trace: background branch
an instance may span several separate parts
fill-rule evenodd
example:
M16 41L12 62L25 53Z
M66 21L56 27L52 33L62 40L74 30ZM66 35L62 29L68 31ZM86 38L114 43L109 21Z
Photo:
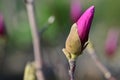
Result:
M32 35L33 43L34 54L35 62L36 72L37 80L45 80L44 77L42 69L43 66L41 53L40 46L40 39L37 29L38 31L35 19L34 8L34 0L25 0L26 4L26 5L28 16L30 26Z
M86 49L88 54L89 54L95 63L96 65L101 71L104 75L104 77L108 80L116 80L111 74L109 70L99 61L96 55L95 51L91 42L90 41Z

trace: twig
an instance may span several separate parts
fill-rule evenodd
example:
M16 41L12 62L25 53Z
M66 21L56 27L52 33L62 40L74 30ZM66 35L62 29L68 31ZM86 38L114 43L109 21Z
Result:
M108 80L116 80L111 74L109 70L99 61L97 57L94 49L91 42L89 42L89 43L86 49L87 49L88 54L89 54L97 66L101 71L102 73L103 71L104 77Z
M49 28L50 25L54 23L55 19L55 16L50 16L45 24L44 24L42 29L40 30L39 35L40 35Z
M34 0L25 0L26 4L27 11L28 15L29 22L31 30L33 42L34 56L35 60L36 72L37 80L45 80L44 77L42 69L43 66L41 52L39 44L40 46L40 41L39 43L40 39L40 38L38 34L37 27L35 19L34 10Z
M74 74L76 65L76 61L74 60L70 60L69 63L69 72L70 80L74 80Z

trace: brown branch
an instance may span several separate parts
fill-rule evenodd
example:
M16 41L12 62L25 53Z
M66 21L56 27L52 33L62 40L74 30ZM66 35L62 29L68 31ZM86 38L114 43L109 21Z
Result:
M96 55L95 51L91 42L90 41L86 49L88 53L91 57L95 63L96 65L101 71L104 75L104 77L108 80L116 80L111 74L109 70L99 61Z
M74 60L69 60L69 72L70 80L74 80L74 74L76 65L76 61Z
M26 4L27 11L28 15L29 22L31 30L31 31L33 42L34 55L35 61L36 72L37 80L45 80L44 77L42 69L43 66L41 53L40 46L40 38L38 34L37 27L35 19L34 8L34 0L25 0Z

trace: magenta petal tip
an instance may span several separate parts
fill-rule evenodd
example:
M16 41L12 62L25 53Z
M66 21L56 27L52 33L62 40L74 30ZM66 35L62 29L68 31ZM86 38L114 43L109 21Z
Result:
M78 34L80 38L82 43L84 44L88 39L89 32L93 18L94 14L95 8L96 7L92 6L88 8L82 15L78 20L76 23L77 24Z
M87 9L91 11L91 13L94 13L95 8L96 7L92 6L89 8Z
M83 13L83 16L85 17L85 16L88 16L88 15L91 16L91 14L94 15L95 7L94 5L90 7ZM82 16L78 19L78 21L76 22L79 25L80 23L79 22ZM90 14L90 13L92 13ZM86 15L84 16L84 15Z

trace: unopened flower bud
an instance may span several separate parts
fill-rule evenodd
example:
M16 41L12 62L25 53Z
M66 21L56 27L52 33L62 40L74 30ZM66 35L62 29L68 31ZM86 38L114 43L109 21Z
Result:
M34 62L30 62L26 64L24 74L24 80L36 80L36 73L35 66Z
M0 13L0 37L5 37L6 35L6 30L4 20L2 15Z
M115 54L115 53L117 49L118 45L119 31L117 29L113 29L113 28L109 30L106 41L105 47L106 55L111 56L114 54Z
M70 16L72 21L75 22L78 20L81 15L82 11L81 10L81 5L80 0L71 0L70 9Z
M66 41L65 48L64 47L63 51L69 61L71 59L76 59L81 53L86 46L86 42L88 41L88 37L90 28L94 14L94 6L92 6L86 10L76 23L73 24L71 28L70 32Z

